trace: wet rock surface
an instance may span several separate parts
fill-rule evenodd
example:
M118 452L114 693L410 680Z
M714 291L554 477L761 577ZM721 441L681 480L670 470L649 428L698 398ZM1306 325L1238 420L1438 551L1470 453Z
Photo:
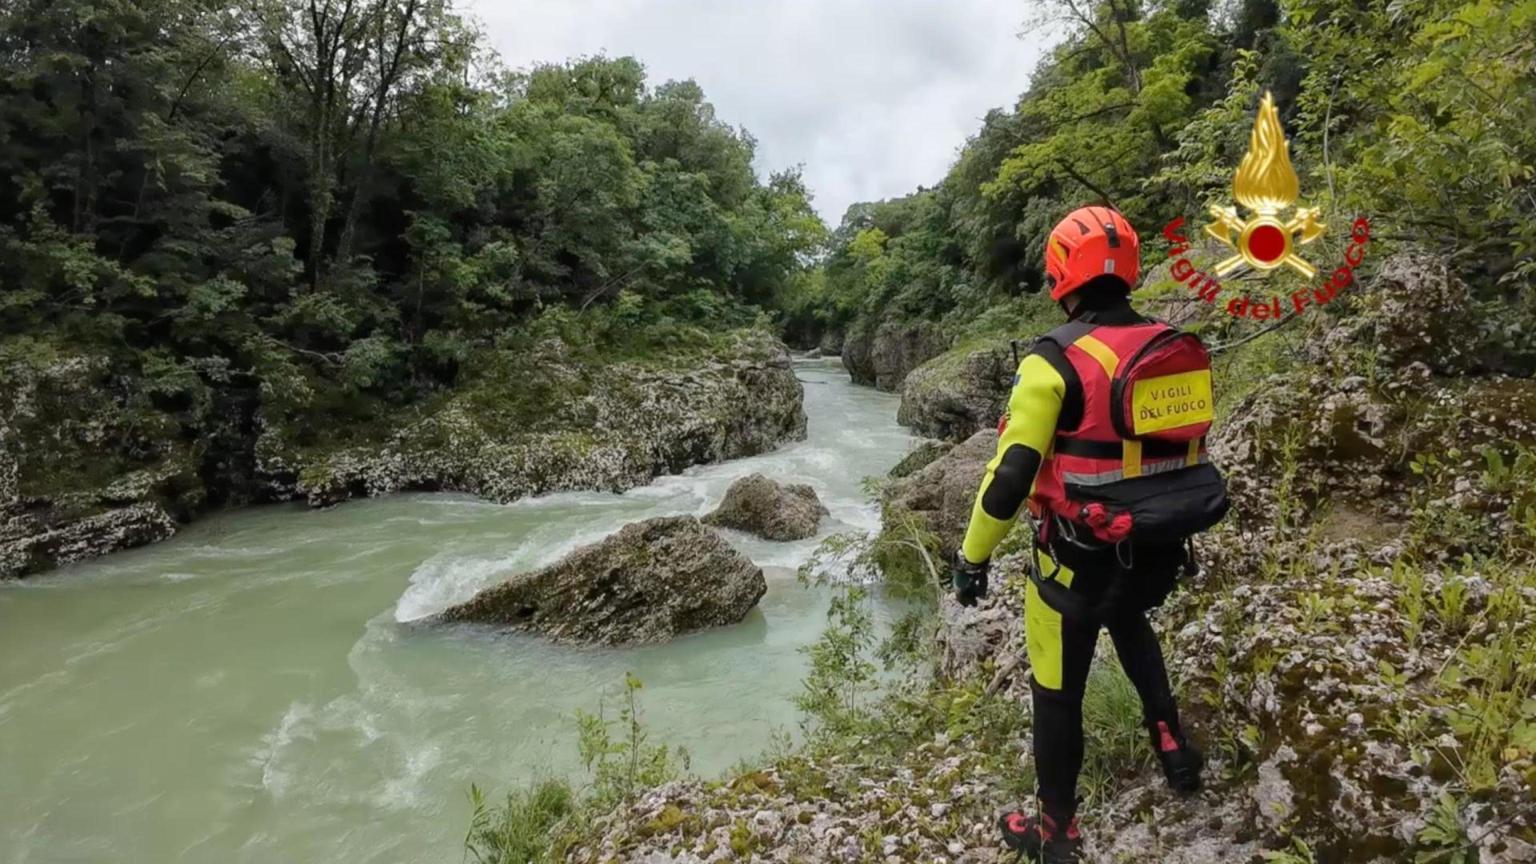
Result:
M474 622L536 632L561 642L615 645L662 643L686 632L737 623L753 609L767 590L763 571L694 517L667 517L631 524L600 542L575 551L557 563L531 573L519 574L430 619L438 623Z
M703 519L704 524L749 532L768 540L785 541L805 539L816 535L822 517L829 514L811 486L803 484L780 484L761 474L755 473L741 478L732 483L719 507Z
M72 519L50 522L46 516L23 513L0 516L0 578L16 577L167 539L176 532L176 522L157 504L144 502Z

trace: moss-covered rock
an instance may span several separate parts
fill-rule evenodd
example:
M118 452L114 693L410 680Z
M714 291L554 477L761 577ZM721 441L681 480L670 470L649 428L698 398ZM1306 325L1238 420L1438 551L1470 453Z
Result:
M955 444L943 441L923 441L916 445L887 475L891 479L903 479L923 469L952 450Z
M888 530L909 519L915 521L923 534L936 536L942 556L953 556L963 540L973 505L987 464L996 452L998 436L994 430L977 433L963 443L954 446L922 468L904 477L891 480L882 493L885 526Z
M336 450L293 447L284 429L270 426L257 445L258 466L276 487L306 498L314 506L327 506L357 495L379 495L405 490L457 490L504 502L523 497L577 489L626 490L693 465L760 454L783 442L804 437L803 389L795 377L786 347L761 333L744 334L719 355L698 357L685 365L651 366L634 363L592 365L546 348L540 363L487 374L373 443ZM539 406L506 411L500 393L535 388L548 394Z
M14 578L169 537L175 530L175 520L201 508L205 494L198 471L202 442L183 441L173 415L151 407L113 368L107 358L99 356L48 356L41 354L9 363L3 371L8 386L0 388L0 578Z
M926 362L907 375L902 386L898 422L925 436L953 441L962 441L983 430L995 428L1006 409L1015 373L1009 343L999 341L958 347Z

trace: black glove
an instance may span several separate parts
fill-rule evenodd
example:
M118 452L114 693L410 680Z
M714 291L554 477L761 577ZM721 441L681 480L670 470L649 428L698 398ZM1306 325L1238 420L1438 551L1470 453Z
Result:
M957 602L964 606L975 606L978 599L985 598L988 593L988 576L991 562L975 564L968 561L962 553L957 553L951 572L951 581Z

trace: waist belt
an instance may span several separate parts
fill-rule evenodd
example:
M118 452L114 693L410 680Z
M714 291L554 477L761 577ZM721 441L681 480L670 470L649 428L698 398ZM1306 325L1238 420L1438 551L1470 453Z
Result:
M1086 458L1113 460L1122 460L1125 442L1120 440L1100 441L1056 436L1052 450L1056 454ZM1188 442L1174 442L1158 440L1148 440L1140 442L1142 457L1148 459L1161 459L1184 458L1188 456L1190 446Z

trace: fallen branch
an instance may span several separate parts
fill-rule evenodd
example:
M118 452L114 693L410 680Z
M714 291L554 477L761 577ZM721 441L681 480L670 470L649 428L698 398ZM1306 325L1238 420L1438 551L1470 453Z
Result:
M1011 654L999 668L983 692L983 698L989 698L997 694L1005 683L1022 664L1022 657L1017 654Z
M1236 340L1219 344L1210 348L1208 354L1215 356L1233 348L1240 346L1268 333L1275 331L1301 316L1294 313L1276 321L1272 324L1253 333Z

